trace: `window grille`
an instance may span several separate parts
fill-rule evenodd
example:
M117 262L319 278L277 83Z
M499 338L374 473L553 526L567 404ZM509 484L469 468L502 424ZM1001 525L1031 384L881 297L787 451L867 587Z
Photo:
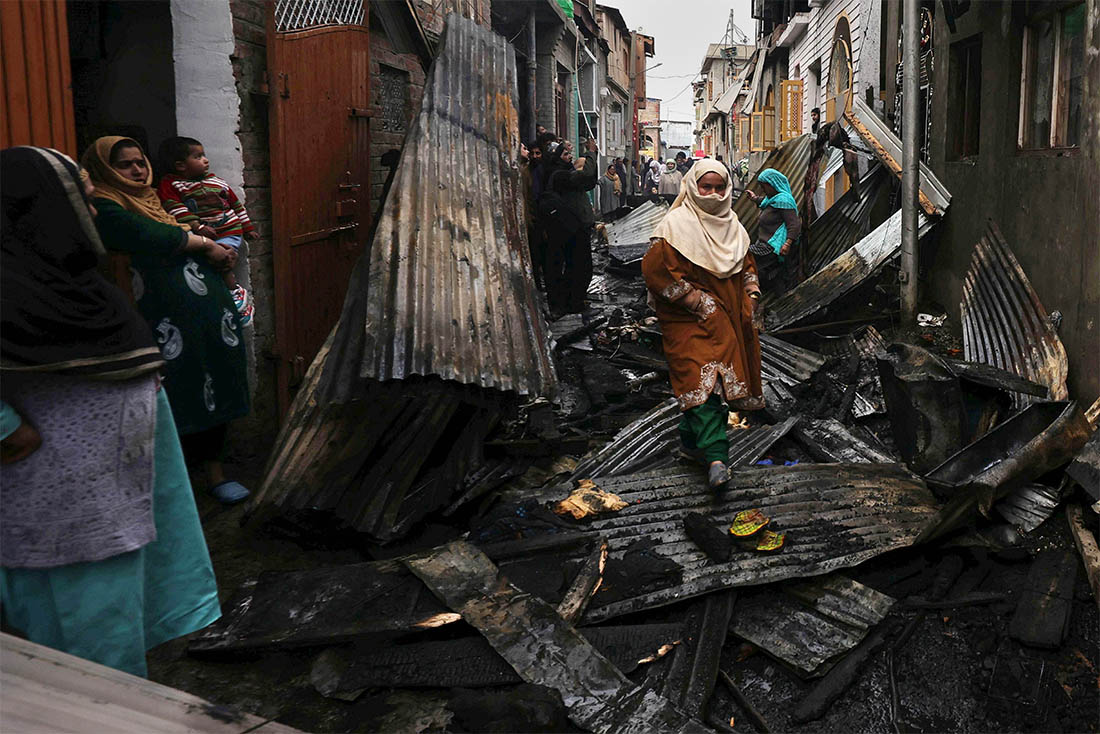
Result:
M276 0L275 9L275 24L277 32L290 32L331 25L362 25L364 18L364 0Z

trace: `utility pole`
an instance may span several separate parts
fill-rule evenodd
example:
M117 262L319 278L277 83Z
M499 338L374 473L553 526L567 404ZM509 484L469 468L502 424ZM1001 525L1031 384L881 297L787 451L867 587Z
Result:
M633 166L636 154L637 126L637 110L636 89L637 67L637 31L631 31L630 65L629 84L630 99L629 108L630 112L629 121L630 132L627 161L628 173L631 192L635 194L640 193L634 190L634 182L635 172Z
M535 9L532 7L529 11L527 21L527 47L528 51L527 66L527 103L530 110L530 117L525 133L529 141L534 141L537 122L536 115L537 97L536 93L537 73Z
M915 323L918 298L919 257L918 252L918 204L919 170L918 131L920 17L919 0L903 0L903 78L902 121L902 237L900 278L901 282L901 305L903 324L910 327Z

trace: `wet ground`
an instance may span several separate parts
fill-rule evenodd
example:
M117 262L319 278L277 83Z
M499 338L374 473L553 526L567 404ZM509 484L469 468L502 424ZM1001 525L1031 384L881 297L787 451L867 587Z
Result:
M1001 552L978 548L909 549L885 555L850 571L852 578L900 599L925 592L944 556L958 554L967 569L988 561L989 573L973 591L1002 591L1007 599L992 605L928 611L904 646L893 650L897 703L895 711L887 659L899 630L918 613L898 607L883 623L890 631L885 645L867 659L854 683L819 721L795 725L789 714L813 686L783 665L730 634L723 649L722 666L777 732L1096 732L1100 707L1100 641L1097 606L1082 572L1077 575L1071 624L1066 642L1057 650L1027 649L1006 634L1019 592L1025 587L1033 553L1043 549L1073 547L1061 510L1027 538L1022 548ZM532 697L511 687L470 692L455 690L368 690L355 701L329 699L316 692L310 680L311 665L321 650L307 649L210 660L189 657L184 639L161 646L150 653L150 676L154 680L312 732L564 731L559 710L520 705ZM204 494L198 499L223 601L242 583L261 571L312 568L366 561L398 551L353 546L354 537L308 535L288 540L281 524L256 522L240 528L241 507L223 508ZM711 721L721 721L744 733L755 729L719 681L709 707ZM434 545L457 535L461 528L433 525L420 530L402 549ZM232 467L236 476L257 487L260 469L256 460ZM633 616L629 621L661 621L675 613L675 606ZM778 444L774 458L784 459L784 444ZM898 567L908 569L904 579L896 579Z
M731 634L726 637L720 664L776 732L1097 732L1100 728L1100 641L1098 609L1081 568L1076 578L1070 626L1064 643L1055 651L1024 647L1009 636L1008 627L1038 551L1073 548L1062 509L1014 548L944 546L911 548L884 555L844 573L900 601L881 624L886 640L861 666L854 684L817 720L796 725L791 714L819 679L805 681L784 665ZM149 654L151 679L311 732L573 731L555 694L530 686L466 690L369 689L354 700L327 699L315 690L310 675L320 649L275 651L217 659L189 657L184 639L158 647ZM243 507L224 508L200 491L199 504L223 603L241 585L262 571L317 568L388 558L447 542L468 530L477 502L443 523L431 518L400 543L381 549L353 533L339 532L315 516L291 522L259 516L242 529ZM643 322L644 303L630 287L625 296L595 305L609 323L564 352L558 366L563 388L556 428L603 440L670 394L665 380L645 380L657 341ZM812 397L827 416L842 395L832 380L844 377L849 326L798 331L781 337L832 358L798 397L805 407ZM970 592L1000 592L1004 599L992 604L920 611L904 606L904 599L925 594L943 564L961 566ZM900 334L889 319L875 323L887 340L899 338L945 356L958 356L960 343L949 325ZM720 681L710 701L708 721L743 733L756 730ZM891 311L879 291L867 290L832 307L834 319ZM514 485L536 486L560 471L569 472L579 457L541 456ZM892 451L889 420L874 414L848 423L868 441ZM258 488L265 451L250 447L255 452L230 466L230 475ZM775 463L812 460L798 443L785 437L767 455ZM615 619L612 623L663 622L677 615L676 605ZM919 616L911 635L899 644L899 633ZM524 431L521 420L504 423L504 431ZM630 678L643 681L647 666L642 664ZM460 633L461 623L446 628ZM607 262L598 257L598 272Z

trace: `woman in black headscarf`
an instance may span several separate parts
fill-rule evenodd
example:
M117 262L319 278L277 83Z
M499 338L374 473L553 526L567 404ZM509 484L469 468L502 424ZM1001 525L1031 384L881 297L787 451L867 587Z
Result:
M96 269L104 250L91 220L95 212L88 202L92 189L72 160L50 149L19 147L0 151L0 174L3 178L0 268L0 494L5 516L0 528L0 601L6 622L36 642L139 675L145 675L145 650L203 627L220 617L216 585L169 405L156 376L164 362L144 320Z

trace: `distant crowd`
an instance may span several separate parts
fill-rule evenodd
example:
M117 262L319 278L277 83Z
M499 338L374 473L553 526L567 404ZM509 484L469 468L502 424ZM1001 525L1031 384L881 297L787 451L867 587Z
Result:
M540 125L536 129L536 138L521 148L529 241L536 280L545 293L553 316L582 312L592 273L591 233L597 217L605 221L612 219L628 204L628 197L673 202L680 193L683 179L697 161L682 152L667 160L643 157L628 162L624 157L614 157L602 173L598 174L598 147L593 139L589 138L578 156L572 143ZM718 157L714 159L724 167L732 180L745 178ZM598 189L596 204L590 202L587 192Z

